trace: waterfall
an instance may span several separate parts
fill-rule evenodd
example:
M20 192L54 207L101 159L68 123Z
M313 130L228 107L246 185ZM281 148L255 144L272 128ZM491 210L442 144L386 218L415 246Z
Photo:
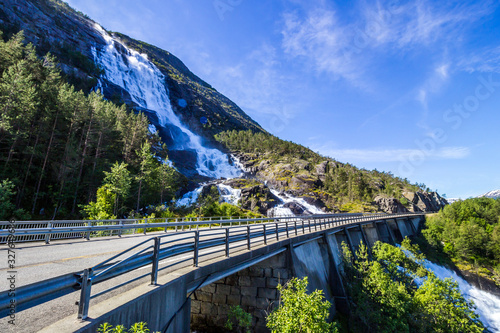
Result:
M271 209L271 212L267 215L278 216L296 216L291 209L285 206L285 205L293 203L299 206L303 209L305 214L324 214L324 212L320 209L315 206L308 203L302 198L298 198L288 194L281 194L278 191L271 189L272 194L279 198L282 201L279 205Z
M479 316L481 321L487 329L493 332L500 332L500 298L487 292L481 290L471 285L466 281L460 277L455 272L444 267L428 261L426 261L424 267L435 273L440 279L451 278L456 281L462 294L468 299L473 301L476 306L476 312Z
M203 185L196 189L187 193L180 199L176 202L176 206L180 207L183 206L189 206L195 203L196 203L197 200L203 188Z
M220 196L222 200L223 201L234 205L238 205L237 204L241 197L241 189L235 189L230 186L223 184L218 184L217 187L219 191Z
M191 150L196 152L197 164L196 171L201 175L213 178L231 178L239 176L241 172L238 168L230 164L227 155L216 149L203 147L201 137L195 134L187 128L173 112L165 83L165 77L155 65L148 60L147 56L129 48L109 35L102 27L96 24L95 28L102 36L107 44L100 52L93 47L92 51L95 60L104 70L103 78L127 91L135 103L140 107L155 112L158 118L160 126L168 126L177 128L175 141L176 149L181 150Z

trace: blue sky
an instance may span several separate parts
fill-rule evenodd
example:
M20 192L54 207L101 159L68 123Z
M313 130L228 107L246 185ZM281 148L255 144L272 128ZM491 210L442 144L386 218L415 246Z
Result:
M118 31L168 50L177 56L195 73L231 99L268 131L284 139L296 142L343 162L348 162L362 168L388 171L414 182L423 183L449 197L475 196L500 187L499 126L500 122L500 4L496 1L397 1L213 0L150 0L146 1L116 0L68 0L69 5L87 14L109 30Z

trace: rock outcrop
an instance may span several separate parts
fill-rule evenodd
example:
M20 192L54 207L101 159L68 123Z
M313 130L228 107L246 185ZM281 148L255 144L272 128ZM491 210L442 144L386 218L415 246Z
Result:
M393 198L389 198L382 196L379 196L375 197L374 201L382 211L392 214L395 213L401 213L408 212L408 209L401 204L397 199Z
M242 179L232 179L224 182L224 184L241 190L241 194L240 203L242 208L253 211L257 211L266 216L267 211L275 206L279 203L279 199L275 196L272 193L266 185L254 180Z
M446 205L448 204L446 200L440 196L435 192L404 192L403 195L409 202L408 206L408 210L412 212L429 212L438 211Z

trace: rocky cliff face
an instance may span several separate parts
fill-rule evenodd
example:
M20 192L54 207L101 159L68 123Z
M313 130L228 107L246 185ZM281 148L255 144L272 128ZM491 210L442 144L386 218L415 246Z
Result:
M0 0L0 28L8 34L23 30L27 41L33 43L40 55L50 52L56 56L61 64L61 68L78 87L89 89L96 84L100 73L94 62L91 47L102 48L106 43L94 27L96 23L82 13L76 11L60 0ZM240 130L264 131L261 127L240 109L237 105L194 74L176 57L169 52L119 33L113 33L114 37L120 39L125 45L147 55L166 77L166 84L173 110L190 129L214 144L213 135L222 131L235 129ZM127 92L104 80L103 85L104 94L108 99L118 102L126 102L129 106L134 107Z
M379 206L382 211L389 213L419 212L433 212L438 211L449 203L444 198L440 197L438 193L434 192L404 192L403 196L407 201L406 206L401 203L401 201L394 198L390 198L382 196L375 197L374 201Z
M236 156L247 173L263 182L268 186L279 191L303 198L309 203L327 212L340 211L332 195L322 190L328 174L333 169L340 167L340 163L327 159L314 164L305 160L297 159L288 163L274 162L257 154L247 154L241 153ZM373 200L373 204L376 210L392 213L415 212L428 212L437 211L448 203L435 192L408 192L403 192L403 197L406 201L404 206L398 199L384 195L376 195ZM374 182L373 187L379 190L383 190L383 185Z

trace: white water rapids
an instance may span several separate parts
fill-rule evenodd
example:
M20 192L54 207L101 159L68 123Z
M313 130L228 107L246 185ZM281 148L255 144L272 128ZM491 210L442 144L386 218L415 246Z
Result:
M476 312L480 317L481 322L485 325L486 328L492 332L500 332L500 299L494 295L476 288L460 277L453 271L431 262L426 261L425 266L427 269L435 273L440 279L451 278L456 281L462 294L468 299L473 301L476 306Z
M213 178L232 178L240 175L242 171L229 163L227 155L216 149L203 147L201 138L188 129L173 112L165 83L165 77L155 65L148 60L147 56L131 49L112 37L96 23L95 28L108 44L100 52L94 48L92 50L95 60L104 70L104 77L109 81L119 86L128 92L134 102L142 108L156 112L161 126L168 125L177 127L186 138L179 149L196 151L197 159L197 172L201 175Z

